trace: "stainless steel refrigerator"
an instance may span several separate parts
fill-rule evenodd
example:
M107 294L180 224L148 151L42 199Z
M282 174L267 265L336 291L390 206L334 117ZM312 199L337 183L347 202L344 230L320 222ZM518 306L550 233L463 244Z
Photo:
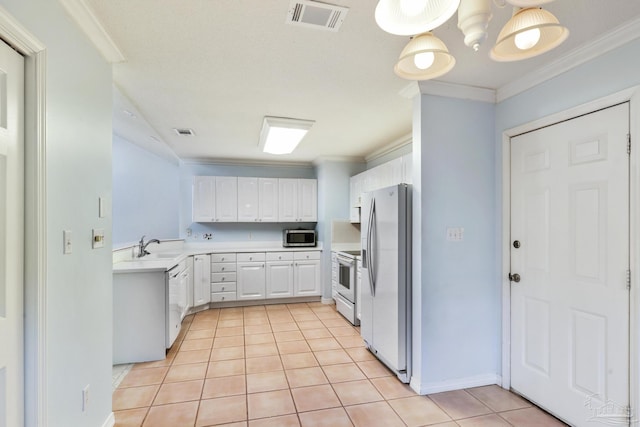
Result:
M361 206L362 213L361 233L362 255L361 312L361 334L371 352L398 376L401 381L409 383L411 375L411 189L406 183L363 194Z

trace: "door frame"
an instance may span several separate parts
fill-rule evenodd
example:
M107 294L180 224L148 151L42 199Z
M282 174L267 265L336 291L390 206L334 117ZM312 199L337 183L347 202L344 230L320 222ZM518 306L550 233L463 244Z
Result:
M511 350L510 334L511 330L511 287L508 277L510 270L510 232L511 226L510 207L511 159L510 140L514 136L625 102L630 102L630 133L632 137L632 145L629 176L630 182L630 262L631 274L629 342L630 356L629 374L630 378L629 403L632 410L632 426L640 426L639 412L640 408L640 385L638 381L632 381L640 372L640 341L636 338L640 328L640 222L637 217L640 213L640 143L640 86L636 86L590 102L533 121L504 131L502 135L502 215L501 246L502 250L501 271L502 297L502 387L510 390L511 382Z
M47 276L46 201L46 47L4 8L0 5L0 38L25 57L24 132L25 205L24 240L25 245L24 262L24 370L25 374L24 397L25 421L40 426L47 426L47 395L46 354L47 343L46 324L46 280ZM30 413L34 414L31 420L26 416Z

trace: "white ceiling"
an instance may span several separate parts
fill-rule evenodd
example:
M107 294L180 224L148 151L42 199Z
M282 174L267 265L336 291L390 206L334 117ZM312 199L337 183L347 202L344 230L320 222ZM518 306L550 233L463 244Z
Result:
M362 158L395 142L406 140L411 131L412 101L401 94L410 83L395 76L393 66L408 38L388 34L377 27L373 18L376 0L329 0L334 4L348 7L349 11L339 32L331 32L285 24L290 0L77 0L90 8L125 58L124 62L114 63L114 133L166 157L189 159L240 161L308 162L321 158L347 157ZM568 57L585 50L590 43L606 34L617 34L640 19L640 0L558 0L545 5L570 31L569 39L557 49L538 57L515 63L495 63L488 58L488 51L513 10L510 6L498 7L502 0L494 0L488 39L477 53L466 47L455 17L433 32L444 41L457 61L456 67L439 81L501 91L523 81L544 78L540 73ZM258 150L258 138L264 115L291 117L315 120L315 125L293 154L285 156L267 155ZM176 127L193 129L196 136L183 138L172 131ZM626 38L640 37L640 30L636 32Z

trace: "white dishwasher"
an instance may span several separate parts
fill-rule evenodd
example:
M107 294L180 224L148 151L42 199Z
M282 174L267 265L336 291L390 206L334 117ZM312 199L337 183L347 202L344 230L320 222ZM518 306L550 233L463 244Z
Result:
M187 303L187 292L188 272L186 259L167 272L167 292L166 341L166 349L170 348L175 341L180 331L183 317Z

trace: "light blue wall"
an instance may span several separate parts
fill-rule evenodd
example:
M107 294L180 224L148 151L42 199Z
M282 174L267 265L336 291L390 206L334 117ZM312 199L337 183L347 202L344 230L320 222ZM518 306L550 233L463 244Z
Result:
M114 246L138 241L143 234L148 238L169 239L178 237L179 215L180 207L179 178L180 174L178 162L173 163L154 154L126 140L114 135L113 140L113 242Z
M282 229L300 227L314 229L316 223L263 223L259 224L247 223L230 223L226 224L202 223L192 223L192 185L194 176L228 176L278 178L316 178L316 173L313 166L244 166L190 162L184 162L180 168L180 219L179 236L190 241L202 241L203 233L213 233L213 242L222 241L282 241ZM192 236L188 238L186 231L189 227L192 231Z
M496 331L500 323L500 285L493 278L495 221L494 203L495 179L494 137L495 105L486 103L423 95L414 103L414 235L414 328L414 380L421 389L428 390L456 380L495 376L499 366L500 338ZM464 227L464 239L461 243L446 241L447 227Z
M349 220L350 214L350 177L364 171L364 163L322 161L317 165L318 185L318 216L319 220L317 228L319 239L323 241L322 276L322 286L323 298L331 299L331 260L330 256L331 246L331 226L333 220Z
M102 218L98 217L98 197L111 198L112 185L111 178L112 77L111 68L71 20L59 2L47 0L2 0L2 7L46 47L45 92L42 99L46 100L46 148L44 161L46 165L46 247L37 249L46 250L46 295L39 295L33 278L35 259L26 259L28 279L25 283L25 426L36 426L37 399L44 396L48 427L85 426L103 426L111 413L112 331L112 296L111 213ZM43 298L45 315L46 351L44 357L46 388L42 390L35 388L39 363L35 351L40 325L37 318L38 298ZM106 232L106 248L91 249L91 228L103 228ZM62 230L72 230L73 253L64 255L62 249ZM86 412L82 411L82 389L89 384L91 399ZM36 160L29 154L26 159L27 169L35 168ZM27 93L32 93L34 89L27 74ZM33 154L33 141L27 141L28 152ZM32 230L28 230L28 245L32 244ZM33 212L27 212L27 217L32 217ZM27 104L27 110L36 106ZM29 210L32 202L25 204Z

